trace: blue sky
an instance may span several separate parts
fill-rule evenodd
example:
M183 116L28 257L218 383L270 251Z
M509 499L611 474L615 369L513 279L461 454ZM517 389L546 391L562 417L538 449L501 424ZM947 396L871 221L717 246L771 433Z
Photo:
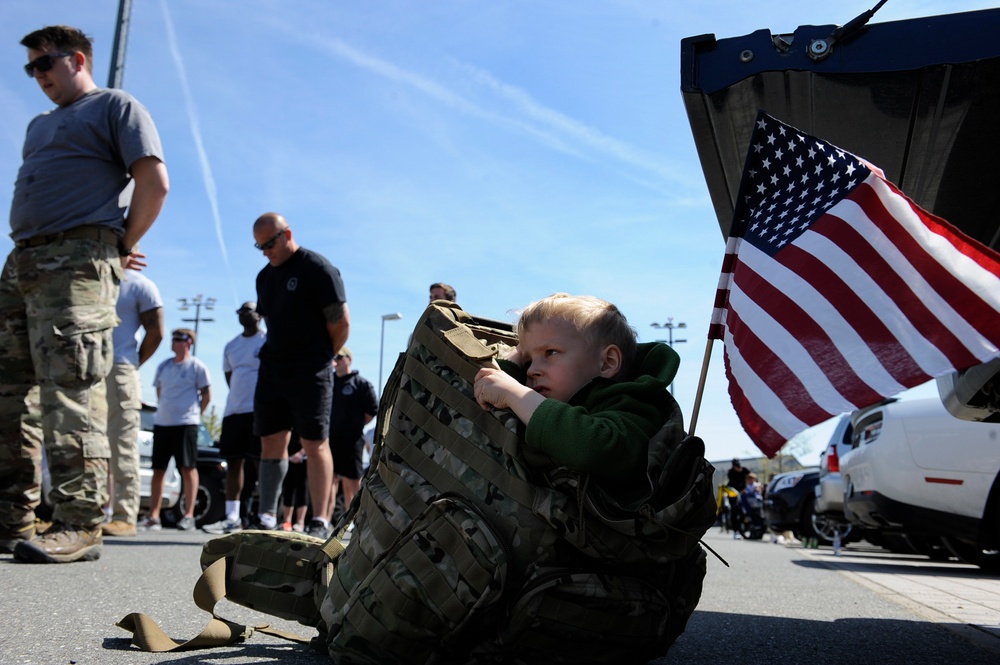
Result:
M721 39L767 28L778 34L805 24L843 24L876 3L872 0L831 3L783 1L497 0L334 2L323 0L139 0L134 3L123 86L149 108L161 132L172 188L164 211L142 244L151 264L145 271L163 292L167 329L185 325L177 300L202 295L218 301L201 326L197 352L213 372L213 403L221 414L225 398L221 348L240 331L234 310L242 301L255 299L253 279L265 261L252 245L251 224L258 215L271 210L285 214L299 243L326 255L343 273L351 312L354 367L377 384L383 314L400 312L403 319L385 323L383 381L427 301L428 284L441 280L455 285L461 306L474 314L511 321L513 310L555 291L594 294L617 303L645 341L665 338L651 323L687 323L673 338L683 361L673 389L687 420L691 415L724 245L710 202L679 91L679 45L682 38L711 32ZM1 0L0 48L0 182L6 183L0 203L8 209L26 124L51 104L21 69L27 55L18 42L27 32L56 22L78 26L95 38L95 79L103 86L107 80L118 0L20 2ZM710 460L757 456L729 404L720 347L713 352L697 433L706 440ZM891 0L876 14L875 22L991 7L993 2ZM166 343L142 370L145 399L155 402L152 369L171 354ZM801 458L814 463L820 447L815 441ZM937 394L932 385L910 391L925 397ZM805 437L821 439L823 426Z

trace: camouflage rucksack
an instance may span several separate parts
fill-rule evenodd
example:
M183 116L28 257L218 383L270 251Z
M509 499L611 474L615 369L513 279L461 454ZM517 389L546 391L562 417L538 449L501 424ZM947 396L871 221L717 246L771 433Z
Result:
M244 626L216 615L215 606L222 598L319 629L312 644L326 647L338 664L454 663L642 663L663 653L683 631L701 595L706 559L698 541L715 520L711 465L705 461L702 440L684 435L679 407L649 443L648 485L636 506L624 507L589 483L587 476L556 465L521 442L519 421L509 410L484 411L473 398L472 383L477 370L517 343L509 325L472 317L456 305L437 302L428 307L390 377L380 403L373 459L358 495L328 542L296 534L255 531L235 533L207 542L200 561L205 572L195 588L195 603L213 617L199 636L182 644L169 639L149 616L133 613L117 624L134 634L133 644L152 652L229 645L257 631L306 642L310 639L263 626ZM337 538L353 519L354 528L346 550Z
M427 308L390 377L380 405L373 462L343 524L354 519L351 542L336 564L321 614L331 656L339 663L509 662L538 663L638 663L663 654L681 632L700 597L706 557L697 542L715 520L711 465L705 461L702 440L684 435L679 407L649 445L649 485L638 508L625 509L588 482L588 476L558 466L524 445L517 432L523 427L510 411L484 411L473 398L472 382L477 370L517 343L509 325L474 318L453 304L436 303Z

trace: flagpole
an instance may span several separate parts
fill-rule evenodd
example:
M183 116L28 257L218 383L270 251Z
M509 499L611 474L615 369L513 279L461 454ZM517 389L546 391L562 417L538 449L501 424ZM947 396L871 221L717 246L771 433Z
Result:
M706 381L707 373L714 341L714 338L710 337L707 341L705 353L698 385L689 428L688 435L694 435L697 422Z

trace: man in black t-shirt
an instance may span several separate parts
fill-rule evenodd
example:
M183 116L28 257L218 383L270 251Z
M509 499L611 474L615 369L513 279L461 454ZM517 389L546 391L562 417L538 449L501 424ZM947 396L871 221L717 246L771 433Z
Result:
M359 489L363 473L364 427L377 416L379 405L374 386L351 367L354 355L345 345L334 358L335 379L330 432L330 446L334 461L334 482L331 499L334 506L338 487L343 488L345 510L349 506Z
M750 473L750 470L742 466L741 461L737 458L732 459L731 467L727 473L729 486L741 493L745 489L747 482L747 478Z
M727 471L728 481L728 485L734 489L739 493L742 493L746 487L750 470L742 466L740 459L732 458L731 468ZM730 500L730 525L734 534L734 538L738 538L738 523L740 519L740 503L738 498Z
M277 503L288 464L288 446L292 427L298 432L309 463L307 469L313 517L307 530L311 535L327 538L330 528L330 496L333 478L333 462L328 442L333 383L332 358L347 340L349 333L349 315L344 288L339 271L322 256L298 245L285 218L278 213L266 213L256 220L253 229L256 246L270 262L257 275L257 310L267 323L267 339L260 352L260 367L254 401L255 433L261 436L260 505L257 528L275 529Z

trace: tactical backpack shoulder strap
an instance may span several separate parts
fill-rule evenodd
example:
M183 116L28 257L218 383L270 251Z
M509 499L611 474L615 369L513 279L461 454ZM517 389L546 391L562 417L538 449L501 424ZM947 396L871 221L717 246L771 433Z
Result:
M207 626L195 637L183 642L178 642L169 637L150 616L140 613L131 613L115 624L133 634L132 644L143 651L152 652L182 651L221 647L244 641L255 632L259 632L294 641L308 644L312 639L289 632L272 628L267 624L248 626L219 617L215 612L215 606L226 596L226 559L219 559L208 567L196 583L193 593L194 600L198 608L212 615Z
M255 631L295 642L309 644L314 639L263 624L248 626L221 617L214 611L217 604L227 596L227 584L232 592L231 601L251 607L247 600L256 598L276 615L289 616L296 615L300 607L284 588L270 589L232 579L228 565L238 571L240 565L262 571L281 571L300 567L279 552L268 553L267 548L238 547L236 551L246 551L243 562L238 561L239 557L223 556L231 549L229 541L244 540L243 536L267 532L242 532L209 541L202 556L204 571L195 584L193 595L196 606L211 615L208 625L196 637L180 643L169 637L150 616L140 613L130 613L115 625L133 634L132 644L144 651L153 652L182 651L226 646L249 639ZM344 551L344 545L335 538L330 538L315 552L330 561L336 560ZM226 544L215 552L208 551L213 543Z

